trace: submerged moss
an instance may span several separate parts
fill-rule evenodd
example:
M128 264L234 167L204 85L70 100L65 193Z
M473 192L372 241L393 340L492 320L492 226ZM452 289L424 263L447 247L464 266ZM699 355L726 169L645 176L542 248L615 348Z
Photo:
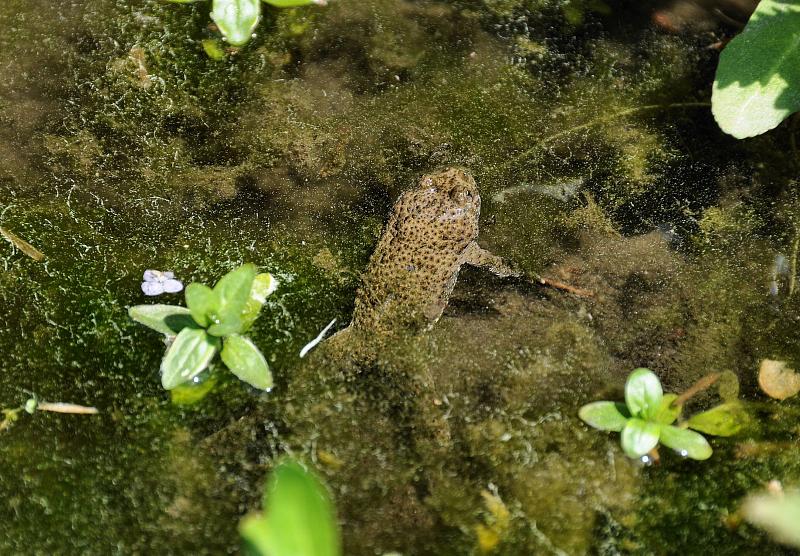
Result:
M797 482L791 409L761 412L766 426L745 443L721 440L709 465L690 464L665 455L662 468L642 470L621 455L615 438L587 429L576 417L580 404L618 395L629 369L645 364L657 371L669 390L682 390L708 371L732 370L741 378L743 396L755 400L754 371L760 357L798 358L794 298L769 299L766 288L772 256L792 246L794 214L788 160L771 137L738 147L716 133L707 114L674 109L639 111L639 107L692 101L711 55L685 39L600 29L597 2L412 3L399 0L333 4L327 9L268 11L252 43L215 61L205 54L207 6L98 0L51 6L13 0L0 7L15 32L0 36L0 62L7 71L0 85L0 222L48 255L41 264L8 250L1 252L0 397L11 406L32 390L44 398L97 405L103 414L92 421L38 415L3 434L0 491L17 518L1 522L0 550L97 553L149 551L207 553L235 551L238 515L258 506L260 483L275 457L288 450L304 455L327 476L341 510L347 553L465 554L479 549L478 525L492 525L486 491L509 512L493 548L497 554L686 551L699 539L713 538L721 553L755 547L765 536L746 526L731 532L720 524L745 491L772 477ZM441 322L428 335L400 338L368 365L323 350L302 362L296 354L332 318L348 321L358 280L393 201L421 173L444 163L466 165L476 174L485 204L480 242L526 269L594 292L588 299L466 270ZM277 375L275 391L262 396L220 375L211 393L195 406L173 407L157 382L161 340L128 320L125 307L142 301L138 283L145 268L172 270L184 281L210 282L247 260L275 274L282 285L251 332Z

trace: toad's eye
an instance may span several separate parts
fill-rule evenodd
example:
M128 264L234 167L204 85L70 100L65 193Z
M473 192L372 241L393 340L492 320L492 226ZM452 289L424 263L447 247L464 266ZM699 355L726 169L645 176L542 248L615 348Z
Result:
M449 195L452 201L456 203L461 204L468 202L472 200L472 193L468 189L460 188L456 188L451 190Z

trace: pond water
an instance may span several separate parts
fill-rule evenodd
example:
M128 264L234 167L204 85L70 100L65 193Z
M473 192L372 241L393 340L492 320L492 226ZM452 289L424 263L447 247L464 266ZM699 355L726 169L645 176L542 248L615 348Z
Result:
M776 479L788 486L800 482L797 400L771 401L758 391L755 374L763 358L800 363L800 301L781 280L769 291L776 255L796 260L800 209L792 126L740 143L719 132L707 106L721 31L671 34L649 22L653 6L629 2L367 0L280 11L268 7L251 43L214 61L204 51L202 41L215 38L204 2L7 0L0 5L0 224L46 254L39 262L5 244L0 251L0 407L17 408L29 397L95 406L99 415L25 414L0 434L1 554L237 554L239 517L260 505L262 483L278 457L288 452L312 465L327 482L337 506L347 554L694 554L790 554L738 515L742 497ZM351 317L359 281L396 199L425 173L452 164L470 170L482 196L479 243L524 271L592 292L589 297L465 267L440 321L420 335L401 330L367 364L322 345L303 360L297 354L333 317L341 329ZM129 320L127 307L149 302L140 289L144 269L172 271L181 281L211 283L244 262L254 262L281 282L249 335L267 356L277 384L270 392L257 392L215 366L201 376L211 391L194 404L162 390L158 370L165 346L159 335ZM662 447L660 464L646 466L623 455L618 435L592 430L577 418L578 407L594 400L621 399L626 376L636 367L652 368L669 392L682 392L709 372L734 372L753 424L737 436L713 439L710 460L688 461ZM714 387L693 398L688 409L698 411L720 402ZM478 540L479 526L494 527L500 541L490 549ZM501 528L489 502L499 498L510 514ZM182 294L164 294L157 302L183 304Z

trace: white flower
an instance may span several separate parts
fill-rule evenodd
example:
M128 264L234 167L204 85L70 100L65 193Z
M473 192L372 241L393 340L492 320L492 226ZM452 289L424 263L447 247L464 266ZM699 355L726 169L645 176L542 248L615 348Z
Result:
M183 288L183 283L174 278L174 272L163 272L156 270L149 269L144 272L141 288L145 295L154 296L164 293L175 293L180 292Z

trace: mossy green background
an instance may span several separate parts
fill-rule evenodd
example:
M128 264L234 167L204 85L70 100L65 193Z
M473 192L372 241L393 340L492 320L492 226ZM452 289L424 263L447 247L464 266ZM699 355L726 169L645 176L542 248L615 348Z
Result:
M742 496L772 479L799 482L796 402L767 403L754 388L758 360L769 356L798 365L796 297L767 295L774 254L789 255L797 223L796 166L788 128L748 143L735 143L717 130L707 109L673 107L606 119L608 115L646 105L707 101L715 55L700 38L666 36L648 27L646 11L629 2L411 2L385 0L266 12L253 42L215 62L205 54L201 41L214 38L206 4L170 5L152 0L61 3L12 0L1 5L0 66L0 223L47 254L40 264L5 245L0 253L0 405L16 408L34 391L42 399L98 406L100 416L26 415L0 436L0 497L6 504L0 527L0 552L45 554L228 553L238 550L237 519L258 504L261 483L276 457L289 450L318 466L340 508L346 553L464 554L477 550L474 526L490 521L480 490L495 489L513 517L495 553L685 553L712 540L719 553L780 553L763 534L745 524L731 525ZM480 243L529 271L549 274L597 292L587 301L465 269L444 318L428 335L395 345L363 381L325 389L336 361L298 359L299 349L335 316L342 327L349 319L359 279L394 199L422 173L451 163L473 171L483 196ZM250 335L270 361L277 386L261 394L212 369L215 389L196 406L177 406L161 388L157 369L164 347L159 336L129 320L126 307L145 302L139 287L144 269L173 270L182 281L211 283L243 262L254 262L281 282ZM626 373L638 365L654 368L669 391L680 391L708 372L734 370L764 426L747 437L714 441L715 454L708 463L685 462L664 452L661 467L641 469L621 455L617 438L585 428L576 417L582 402L619 397ZM447 408L450 440L438 444L434 424ZM570 179L579 193L562 199L547 193ZM698 409L715 401L711 392L696 401Z

